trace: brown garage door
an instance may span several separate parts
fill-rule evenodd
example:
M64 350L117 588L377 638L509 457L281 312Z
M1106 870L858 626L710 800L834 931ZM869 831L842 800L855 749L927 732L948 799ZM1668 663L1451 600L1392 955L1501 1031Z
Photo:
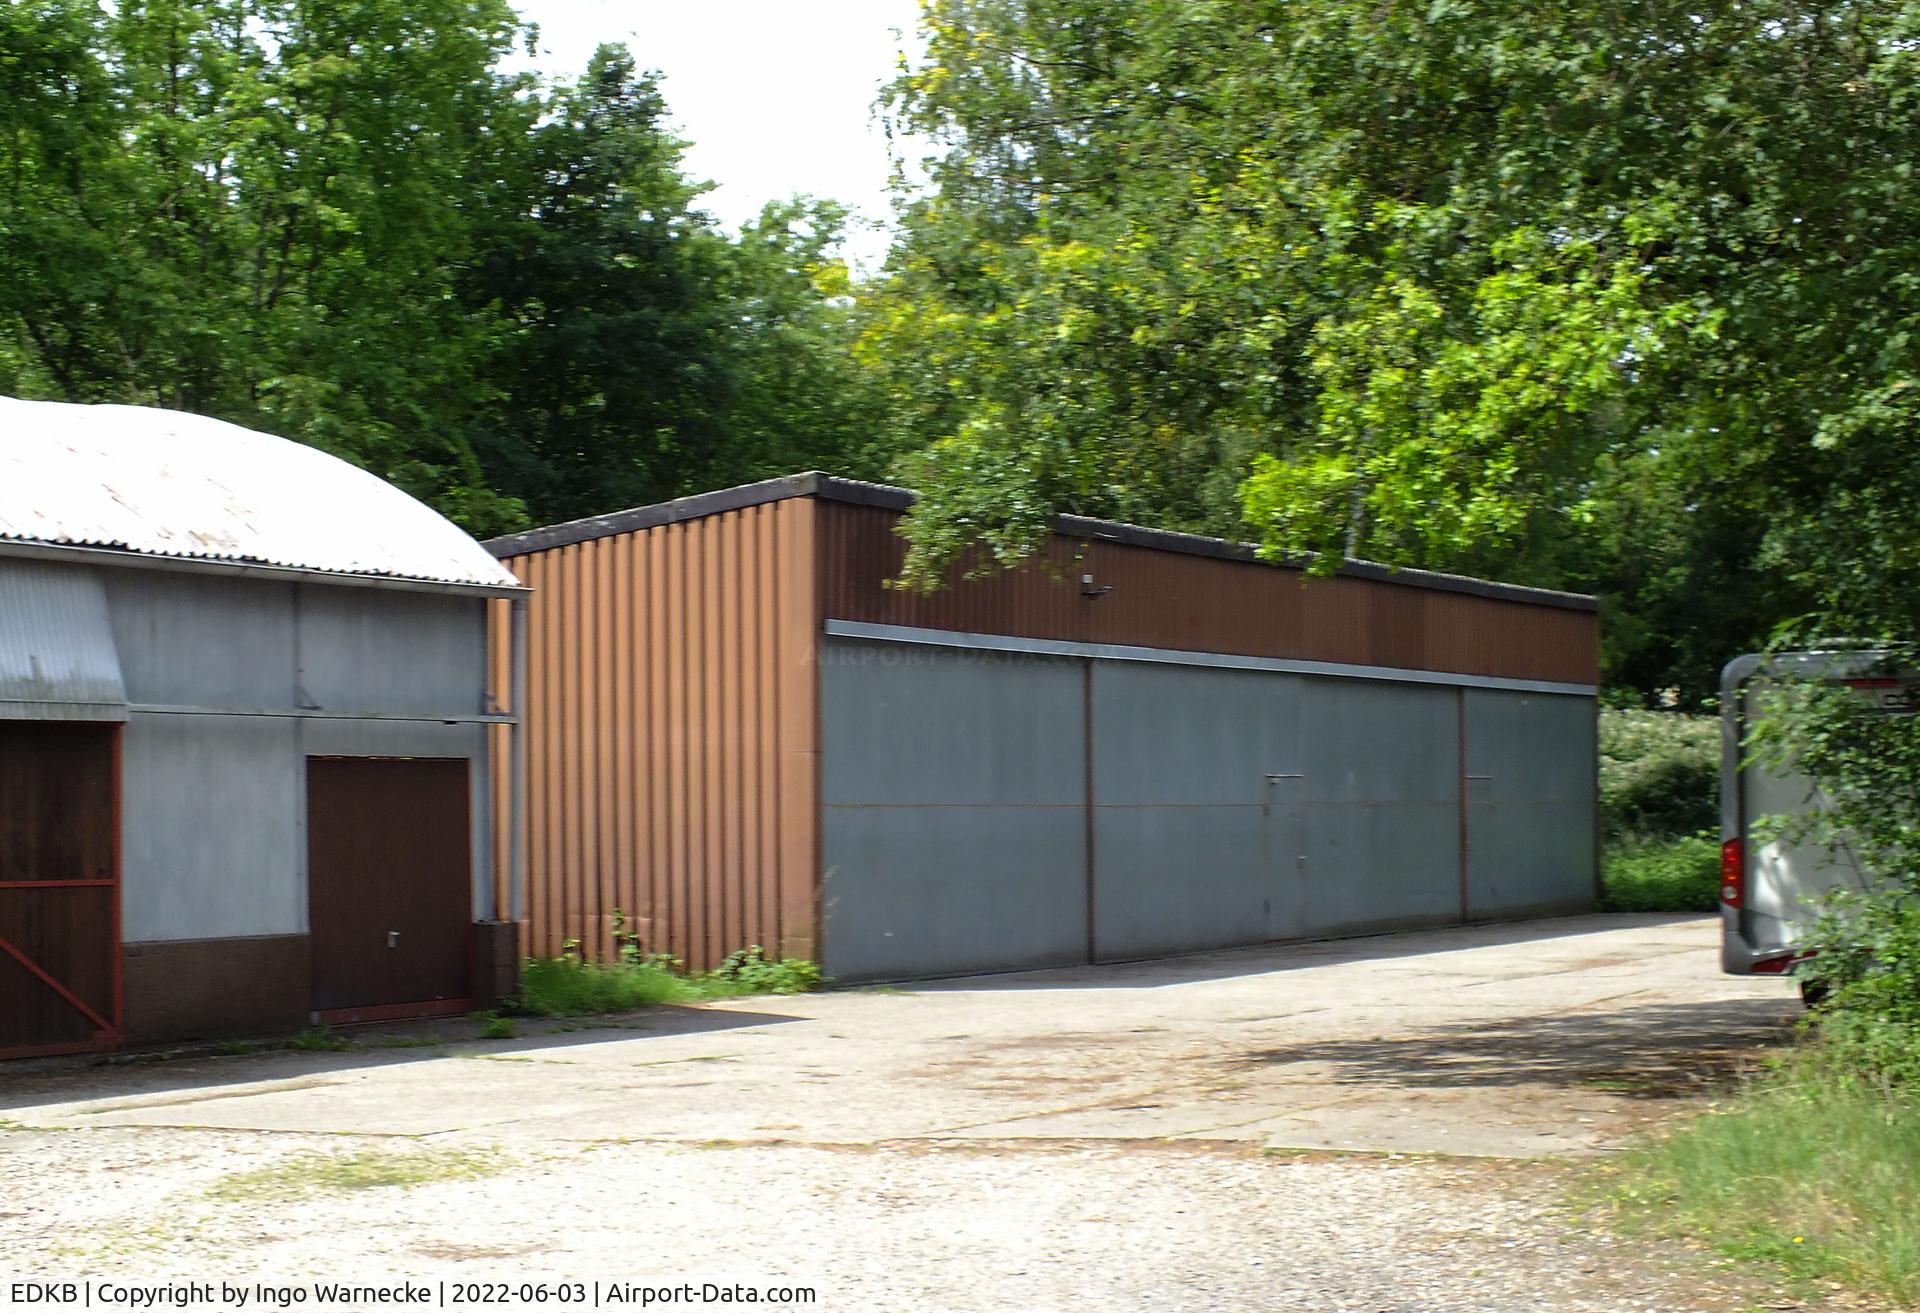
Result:
M471 889L468 762L464 760L310 757L307 761L310 937L313 968L313 1008L329 1020L349 1020L461 1010L468 996Z
M11 1057L115 1044L119 1038L119 980L117 768L117 727L109 725L0 720L0 1043L0 1053Z

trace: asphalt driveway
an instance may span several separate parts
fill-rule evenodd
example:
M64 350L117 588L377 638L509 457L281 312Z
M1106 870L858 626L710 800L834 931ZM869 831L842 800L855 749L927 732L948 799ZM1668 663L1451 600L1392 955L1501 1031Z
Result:
M0 1267L82 1271L112 1255L155 1269L429 1272L623 1270L664 1278L696 1268L815 1283L827 1308L1079 1308L1094 1293L1119 1306L1180 1308L1501 1309L1734 1308L1752 1303L1750 1281L1685 1250L1616 1245L1554 1211L1563 1160L1608 1152L1635 1128L1683 1107L1781 1035L1800 1011L1787 983L1719 976L1710 920L1595 916L1213 954L1154 962L659 1010L612 1024L526 1026L518 1039L478 1041L472 1022L366 1031L347 1052L204 1055L103 1067L54 1062L0 1071Z

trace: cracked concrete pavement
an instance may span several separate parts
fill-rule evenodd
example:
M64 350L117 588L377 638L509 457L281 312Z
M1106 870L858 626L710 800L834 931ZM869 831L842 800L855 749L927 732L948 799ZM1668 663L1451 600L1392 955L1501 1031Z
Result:
M1786 982L1720 977L1711 920L1595 916L1244 950L1133 964L670 1008L594 1024L523 1023L520 1038L482 1041L468 1020L364 1029L345 1052L178 1053L163 1060L52 1061L0 1067L0 1273L30 1277L318 1278L740 1280L762 1290L807 1285L818 1299L779 1307L959 1312L1117 1307L1217 1313L1288 1307L1335 1313L1600 1313L1866 1307L1836 1290L1809 1295L1671 1240L1616 1236L1566 1204L1574 1165L1678 1109L1782 1035L1800 1010Z

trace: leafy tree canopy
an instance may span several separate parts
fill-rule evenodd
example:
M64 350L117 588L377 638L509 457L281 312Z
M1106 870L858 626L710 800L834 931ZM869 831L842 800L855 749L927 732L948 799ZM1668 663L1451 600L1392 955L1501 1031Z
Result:
M1600 591L1606 604L1610 680L1704 693L1725 656L1757 646L1782 614L1828 602L1850 615L1915 606L1915 415L1919 11L1901 2L1517 5L1204 0L932 0L927 58L892 85L893 114L945 144L864 320L863 351L882 376L903 471L930 494L913 516L911 572L929 582L977 543L1004 559L1032 549L1050 513L1066 508L1230 534L1249 524L1273 554L1349 554Z

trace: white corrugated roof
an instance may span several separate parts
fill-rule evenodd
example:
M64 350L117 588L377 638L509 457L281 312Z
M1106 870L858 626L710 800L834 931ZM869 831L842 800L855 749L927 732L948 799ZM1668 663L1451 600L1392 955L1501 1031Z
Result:
M259 563L309 570L500 586L518 582L489 552L449 520L376 476L317 449L200 415L131 406L34 402L0 397L0 539L116 548L153 555Z

